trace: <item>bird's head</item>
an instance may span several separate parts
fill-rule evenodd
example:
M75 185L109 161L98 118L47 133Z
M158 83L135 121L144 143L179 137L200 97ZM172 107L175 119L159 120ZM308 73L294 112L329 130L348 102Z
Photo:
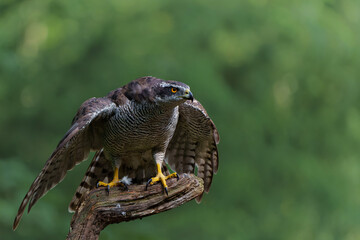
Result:
M190 90L189 86L181 82L173 81L161 81L154 87L155 99L156 102L163 103L177 103L179 104L186 101L186 100L190 100L193 101L193 96Z
M189 86L181 82L173 81L167 81L163 80L153 77L144 77L135 80L123 87L125 95L128 99L133 100L137 102L153 102L159 104L179 105L187 100L193 100L193 96L190 90Z

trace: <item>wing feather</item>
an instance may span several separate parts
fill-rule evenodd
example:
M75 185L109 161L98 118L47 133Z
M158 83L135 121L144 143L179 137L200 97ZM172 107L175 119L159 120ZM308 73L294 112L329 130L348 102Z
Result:
M76 165L86 159L91 149L99 149L103 146L100 140L102 132L102 124L116 112L116 104L109 98L104 98L92 98L86 101L82 104L72 122L72 126L59 143L57 147L45 164L42 170L32 184L29 190L25 196L20 206L12 228L15 229L19 223L19 222L28 203L29 204L28 211L30 211L33 205L44 195L64 178L68 170L72 169Z
M195 169L197 168L197 175L204 180L204 188L205 192L209 191L212 181L213 175L218 171L218 156L217 145L219 142L219 135L214 123L212 121L203 107L196 99L192 102L188 101L179 106L179 120L174 134L168 146L165 159L170 166L172 168L179 173L195 173ZM202 195L195 199L200 203Z

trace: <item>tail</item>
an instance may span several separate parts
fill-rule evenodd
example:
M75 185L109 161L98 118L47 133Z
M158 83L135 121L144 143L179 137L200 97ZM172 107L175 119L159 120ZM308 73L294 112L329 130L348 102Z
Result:
M88 168L84 177L70 203L68 209L69 212L75 212L81 202L82 197L89 191L95 188L98 181L103 181L107 182L113 178L113 172L112 165L105 157L103 152L103 148L102 150L97 151L93 158L92 162Z

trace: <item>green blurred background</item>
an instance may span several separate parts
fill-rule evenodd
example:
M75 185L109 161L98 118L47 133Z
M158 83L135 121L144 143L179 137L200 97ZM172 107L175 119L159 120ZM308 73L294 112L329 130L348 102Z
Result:
M360 240L360 70L360 0L242 0L183 0L179 1L149 0L87 0L71 1L29 0L25 1L1 0L0 5L0 239L64 239L68 231L71 215L67 211L67 207L89 163L85 161L68 174L65 180L36 204L29 215L25 213L18 229L13 233L11 226L22 198L67 129L77 109L83 101L93 96L100 97L136 78L147 75L182 81L190 85L195 96L205 107L217 126L221 136L219 148L220 166L209 194L204 197L201 205L191 202L176 209L140 220L109 226L101 234L100 239L173 239L312 240Z

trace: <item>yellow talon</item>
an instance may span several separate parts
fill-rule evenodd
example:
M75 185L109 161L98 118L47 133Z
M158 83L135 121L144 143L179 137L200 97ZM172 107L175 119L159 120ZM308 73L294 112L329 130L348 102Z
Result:
M111 187L118 186L125 186L126 188L126 185L120 181L119 180L119 170L116 166L115 168L113 180L109 183L107 183L100 181L97 183L97 187L104 186L108 188L109 190Z
M99 181L97 185L98 187L103 186L107 187L107 186L111 188L112 187L121 185L122 187L123 185L123 183L118 181L119 182L117 182L113 180L114 181L109 182L111 183L107 183L100 181Z
M157 163L157 175L149 180L147 183L146 188L147 190L148 185L152 185L156 183L157 182L161 181L162 184L164 188L167 195L168 195L168 187L166 183L166 180L170 178L175 178L173 177L179 178L177 173L175 172L167 176L164 175L161 170L161 164Z

